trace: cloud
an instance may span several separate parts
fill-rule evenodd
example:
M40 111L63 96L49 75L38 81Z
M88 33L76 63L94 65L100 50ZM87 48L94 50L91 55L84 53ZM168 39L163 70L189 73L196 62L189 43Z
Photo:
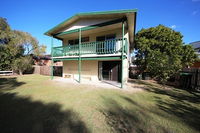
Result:
M192 14L193 16L197 14L199 11L197 10L193 11Z
M200 0L192 0L192 2L200 2Z
M175 29L178 27L175 25L171 25L170 28Z

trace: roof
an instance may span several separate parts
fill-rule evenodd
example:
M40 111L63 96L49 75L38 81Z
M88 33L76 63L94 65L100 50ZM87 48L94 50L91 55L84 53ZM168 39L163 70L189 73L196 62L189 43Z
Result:
M127 15L125 14L133 13L137 12L137 9L132 9L128 10L118 10L106 11L98 12L94 12L80 13L76 14L73 16L67 19L61 23L52 28L43 34L50 36L51 36L56 32L64 27L66 27L64 26L74 22L75 21L80 18L85 18L89 17L98 16L104 15L104 16L108 15L107 16L115 14L115 15L120 14Z
M38 60L51 60L51 55L45 55L41 56L33 56L33 59Z
M196 49L200 49L200 41L195 41L197 42L193 42L189 44L192 45L193 48Z

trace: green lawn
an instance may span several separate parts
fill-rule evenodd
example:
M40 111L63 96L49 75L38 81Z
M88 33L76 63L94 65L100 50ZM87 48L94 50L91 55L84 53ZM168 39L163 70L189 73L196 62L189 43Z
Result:
M81 132L90 133L88 132L101 133L115 132L124 133L196 133L200 132L200 94L178 89L162 89L162 87L158 85L142 81L134 81L135 83L144 85L144 91L133 92L114 89L93 88L93 86L80 85L76 85L52 81L47 76L33 75L28 75L15 78L0 78L0 132L5 133L71 133L69 132L77 133Z

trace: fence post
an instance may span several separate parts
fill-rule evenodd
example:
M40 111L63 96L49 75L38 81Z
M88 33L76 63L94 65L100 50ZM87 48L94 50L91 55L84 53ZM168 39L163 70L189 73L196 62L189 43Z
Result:
M195 85L193 89L196 89L198 84L198 69L196 69L195 74Z

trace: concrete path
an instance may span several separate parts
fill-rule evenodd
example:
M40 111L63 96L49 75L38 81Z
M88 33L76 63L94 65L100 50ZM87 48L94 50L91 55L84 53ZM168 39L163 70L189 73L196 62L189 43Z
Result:
M128 91L138 91L143 90L143 87L141 86L139 86L134 83L135 84L131 83L128 83L124 84L124 88L122 89L121 87L121 83L116 82L112 81L96 81L82 80L80 84L78 81L71 79L59 77L54 77L53 81L58 82L66 83L76 85L85 85L89 87L91 86L92 88L96 87L97 88L115 89Z

